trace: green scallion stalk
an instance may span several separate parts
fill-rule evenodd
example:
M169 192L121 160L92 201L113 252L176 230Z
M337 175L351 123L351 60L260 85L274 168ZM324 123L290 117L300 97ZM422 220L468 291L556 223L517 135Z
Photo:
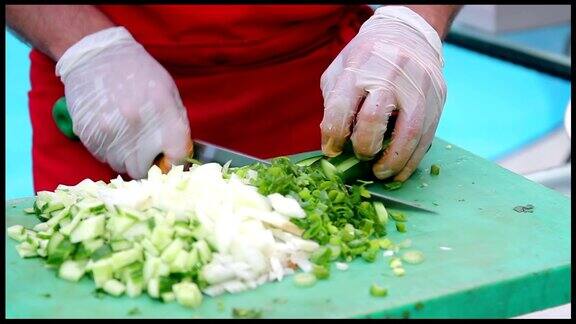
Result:
M383 185L384 189L388 190L389 191L396 190L401 188L403 184L401 181L392 181L394 182L384 183Z
M370 290L370 294L375 297L383 297L387 296L389 290L379 285L374 283L374 284L371 285Z
M406 222L407 219L405 214L401 212L395 211L390 210L389 213L390 216L394 221L399 222Z
M330 275L330 273L327 267L325 266L314 265L313 268L313 272L312 272L317 279L321 280L328 279Z

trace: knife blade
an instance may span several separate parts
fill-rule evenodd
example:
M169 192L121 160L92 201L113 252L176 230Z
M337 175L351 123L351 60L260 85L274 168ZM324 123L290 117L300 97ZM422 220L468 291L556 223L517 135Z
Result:
M230 162L230 167L239 167L250 164L257 163L261 163L266 165L270 165L270 161L257 158L200 140L195 140L193 158L203 163L215 162L220 164L224 164ZM372 198L385 203L391 203L408 207L432 213L436 212L427 208L426 208L419 204L383 194L372 191L369 190ZM345 185L350 189L351 185Z

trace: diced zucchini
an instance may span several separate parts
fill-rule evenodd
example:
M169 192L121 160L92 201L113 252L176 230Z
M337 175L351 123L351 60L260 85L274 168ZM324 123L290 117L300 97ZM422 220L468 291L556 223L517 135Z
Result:
M16 249L21 258L23 258L34 257L38 255L36 249L38 249L28 242L27 243L26 241L21 243L16 246Z
M134 219L138 221L142 221L147 220L149 216L145 213L138 211L138 210L127 207L118 207L118 210L121 215L129 217Z
M123 233L137 222L133 218L119 215L114 215L109 218L106 225L106 229L111 233L112 238L116 239L121 237Z
M63 262L59 269L59 277L66 280L76 282L85 274L86 261L78 261L68 260Z
M158 250L151 241L147 238L146 238L139 242L139 243L144 249L146 252L156 257L158 257L160 254Z
M85 198L77 203L76 205L79 209L80 211L84 211L90 214L95 214L106 210L105 203L97 199L91 198Z
M37 237L41 239L48 240L53 236L55 231L54 228L50 228L45 231L41 231L37 233Z
M142 278L139 279L129 278L126 281L126 292L129 297L133 298L138 296L141 295L144 287L144 283Z
M123 240L118 240L120 241L115 241L111 242L111 247L114 252L116 252L129 249L133 247L134 245L134 243L129 241Z
M64 209L60 210L54 214L54 216L49 219L46 223L47 223L49 227L53 228L61 222L62 220L71 215L70 211L70 207L65 207Z
M59 265L69 258L75 250L76 246L70 242L70 240L60 233L56 232L50 239L47 248L47 256L48 254L47 263L50 265Z
M51 202L47 203L45 208L43 209L43 213L46 214L48 214L52 212L60 210L65 208L64 204L60 202Z
M202 294L200 290L196 284L191 282L180 282L180 283L173 285L173 291L175 295L177 301L182 305L187 307L194 308L198 307L202 302Z
M201 240L194 243L194 248L198 250L199 256L201 261L206 264L207 263L211 261L212 257L212 253L208 244L205 240Z
M172 242L172 238L174 234L174 230L171 227L159 225L154 227L151 235L150 242L155 246L158 251L162 251Z
M70 240L72 243L76 243L87 240L95 239L104 234L105 228L105 216L103 215L96 216L90 217L80 222L76 228L71 232L70 236Z
M111 257L111 264L114 272L134 262L138 261L142 261L143 256L141 248L134 248L122 251L114 253Z
M60 226L59 232L63 234L63 235L70 236L72 232L84 217L86 215L85 212L80 211L75 215L74 215L70 223L69 223L65 225L61 223L61 228Z
M21 225L13 225L7 229L7 233L9 237L16 241L21 242L25 240L26 238L25 228Z
M150 281L153 277L157 277L159 273L159 269L162 262L160 258L154 257L150 255L147 255L145 259L143 270L143 276L144 280L146 283Z
M170 271L173 273L186 272L190 270L190 268L187 268L188 263L189 253L188 252L184 250L180 250L174 259L170 264Z
M176 299L176 295L172 292L166 292L161 294L161 297L164 302L167 303L174 301Z
M106 281L103 286L103 290L109 294L114 296L118 296L122 295L125 291L126 290L126 286L121 282L115 279L111 279L111 280Z
M183 242L181 239L177 238L168 245L162 253L161 256L162 261L163 261L167 263L171 263L175 258L179 252L183 250Z
M158 277L154 277L149 280L147 286L147 291L149 295L153 298L159 298L159 279Z
M192 237L194 236L194 232L189 228L186 226L181 226L178 225L174 226L175 231L175 235L179 237L186 238Z
M147 222L141 222L137 223L132 226L122 234L122 237L127 240L132 241L138 241L150 235L150 230L147 224Z
M97 288L102 288L105 283L113 278L113 268L109 258L105 258L107 259L102 259L95 262L91 265L91 269L94 281Z
M37 223L32 229L37 232L41 232L46 231L50 228L47 223Z
M92 253L104 245L104 240L102 239L92 239L90 240L84 240L82 243L85 249L90 253Z

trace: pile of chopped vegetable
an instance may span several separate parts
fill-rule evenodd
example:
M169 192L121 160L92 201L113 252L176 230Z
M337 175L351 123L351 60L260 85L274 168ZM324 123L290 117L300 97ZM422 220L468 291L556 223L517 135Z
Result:
M8 228L8 236L19 242L17 250L21 257L44 257L47 266L56 269L61 278L76 282L87 274L92 278L97 289L111 295L136 297L143 293L166 302L175 301L185 306L196 307L200 305L204 294L214 296L226 292L233 293L254 288L269 281L280 280L298 270L303 271L295 276L296 283L305 287L330 276L330 262L337 262L337 269L347 269L347 263L359 256L370 263L376 259L378 251L392 247L393 243L385 237L389 215L382 202L369 202L370 194L364 187L365 182L346 187L340 173L357 164L347 160L336 166L320 158L295 164L286 158L277 158L270 165L256 164L234 169L214 163L195 164L187 171L177 165L166 175L153 165L146 180L124 181L119 177L109 182L85 180L74 186L60 186L53 192L38 192L33 208L28 211L43 221L30 230L18 225ZM402 214L390 212L397 226L407 221Z

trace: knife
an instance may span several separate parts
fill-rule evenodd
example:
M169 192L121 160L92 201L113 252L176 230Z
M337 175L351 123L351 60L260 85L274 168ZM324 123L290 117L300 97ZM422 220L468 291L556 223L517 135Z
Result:
M230 166L235 167L239 167L255 163L260 163L266 165L271 165L270 161L257 158L200 140L194 140L194 149L193 158L200 162L205 163L216 162L220 164L224 164L230 162ZM419 204L383 194L370 191L371 197L378 201L386 203L392 203L432 213L436 212L426 208ZM345 187L351 188L350 184Z

